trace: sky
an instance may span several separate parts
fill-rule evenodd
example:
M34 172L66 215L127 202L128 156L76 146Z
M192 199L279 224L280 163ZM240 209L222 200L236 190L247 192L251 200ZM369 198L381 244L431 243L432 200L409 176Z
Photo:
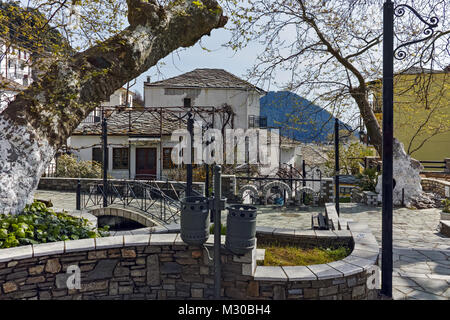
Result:
M247 47L237 52L223 46L231 37L231 32L224 29L216 30L212 31L210 36L204 36L201 40L201 45L199 43L189 48L183 49L169 55L161 61L165 64L158 69L163 75L159 75L155 66L151 68L140 76L131 90L143 93L143 84L149 75L152 82L179 75L193 70L197 68L212 68L223 69L247 81L246 73L254 64L257 53L263 51L263 47L257 43L253 42ZM288 80L287 74L285 80L280 73L278 81ZM279 90L275 86L270 90ZM202 46L208 50L203 49Z

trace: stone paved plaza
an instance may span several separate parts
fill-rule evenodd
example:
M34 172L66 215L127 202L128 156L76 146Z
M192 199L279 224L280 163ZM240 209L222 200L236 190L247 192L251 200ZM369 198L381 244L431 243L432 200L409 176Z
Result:
M438 231L440 209L411 210L404 208L394 209L393 225L394 253L393 295L395 299L450 299L450 238L441 236ZM257 225L283 228L300 229L311 229L311 213L317 212L320 208L312 208L308 211L268 206L258 206ZM341 217L355 221L366 223L371 229L381 248L381 208L369 207L358 204L341 204ZM55 208L59 209L63 208L70 211L75 209L75 193L69 193L38 190L35 195L36 199L52 200ZM223 214L224 221L227 215Z

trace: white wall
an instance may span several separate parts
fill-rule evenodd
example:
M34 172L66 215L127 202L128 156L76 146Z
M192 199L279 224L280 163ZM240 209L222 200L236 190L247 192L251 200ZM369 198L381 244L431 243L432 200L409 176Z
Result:
M2 76L14 81L21 85L28 85L32 83L31 71L30 62L30 53L19 48L12 46L7 46L3 43L1 43L0 48L0 55L4 57L0 61L0 73ZM24 78L28 77L28 83L24 82Z
M129 144L127 136L108 136L108 174L113 177L119 179L134 179L136 172L136 148L144 148L148 147L157 149L157 175L160 179L160 171L162 163L160 145L159 141L155 141L136 144L130 144L129 163L129 169L121 170L113 169L113 148L127 148ZM74 152L78 160L92 160L92 146L95 145L94 147L101 148L101 136L76 136L72 136L68 141L69 145L74 148L83 148ZM171 142L169 137L164 136L162 146L163 148L172 147L177 143L175 142Z
M105 107L113 106L111 107L118 106L119 106L125 103L125 101L124 97L126 93L126 90L120 89L118 89L111 95L108 101L101 102L100 106L107 106ZM88 116L83 122L93 122L93 118L94 116L101 117L101 111L98 107L95 110L91 112ZM133 96L134 95L129 92L128 97L128 103L130 108L134 107L133 106Z
M215 107L219 107L225 104L230 105L235 114L234 128L248 129L248 116L251 115L259 116L260 112L260 106L259 104L260 94L253 90L225 89L214 88L198 89L167 89L159 87L144 86L144 98L146 107L178 107L183 106L183 102L184 98L191 98L191 105L199 107L206 106ZM220 123L218 115L216 115L215 127L219 127Z

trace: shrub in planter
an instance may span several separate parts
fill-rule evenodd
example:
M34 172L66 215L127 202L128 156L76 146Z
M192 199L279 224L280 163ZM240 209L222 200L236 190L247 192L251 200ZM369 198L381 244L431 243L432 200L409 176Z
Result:
M376 169L377 168L367 168L362 172L363 173L356 176L359 178L359 185L358 183L359 188L363 191L368 191L375 192L376 187L379 174Z
M444 199L443 201L442 199L443 209L441 213L441 220L450 220L450 199Z
M68 240L73 240L106 236L108 228L100 228L93 230L89 227L89 223L87 219L73 217L64 212L55 212L51 209L41 202L35 201L32 205L27 205L22 213L16 215L6 214L0 214L0 248L6 248L25 245L52 242Z
M56 174L57 177L78 178L102 178L102 166L100 163L93 161L78 161L74 156L65 154L58 158L58 162Z

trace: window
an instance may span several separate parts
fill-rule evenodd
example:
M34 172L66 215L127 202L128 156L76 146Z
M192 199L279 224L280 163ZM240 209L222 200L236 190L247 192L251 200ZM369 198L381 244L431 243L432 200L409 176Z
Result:
M113 169L128 169L129 165L129 152L128 148L113 148Z
M267 117L260 117L259 120L259 127L262 128L266 128L267 126Z
M255 126L255 116L251 115L253 116L249 116L249 123L248 127L250 128L254 128Z
M171 155L172 151L173 148L163 148L163 169L170 169L175 168L175 164L172 161Z
M262 117L254 115L250 115L249 118L249 122L248 127L251 128L266 128L267 126L267 117Z
M102 148L92 148L92 160L97 162L101 164L103 163L103 157Z

